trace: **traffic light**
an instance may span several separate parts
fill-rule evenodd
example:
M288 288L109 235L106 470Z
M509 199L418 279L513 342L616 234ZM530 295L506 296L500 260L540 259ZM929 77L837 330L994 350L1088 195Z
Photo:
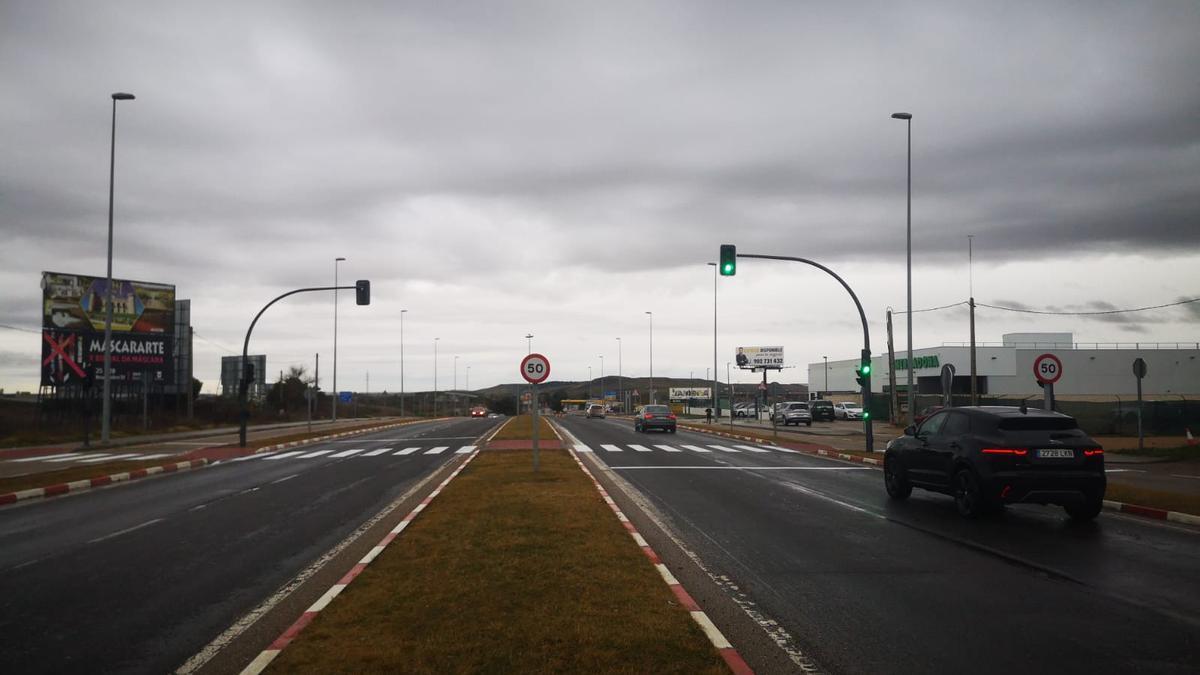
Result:
M356 283L356 301L357 305L370 305L370 280L358 280Z
M247 382L253 382L255 374L255 363L248 361L244 363L244 380Z
M730 244L720 245L719 267L720 275L725 276L734 276L736 273L736 246Z
M869 401L871 386L871 374L872 370L871 357L869 350L863 349L861 353L860 364L856 370L859 376L856 378L863 391L863 411L862 416L865 421L870 421Z

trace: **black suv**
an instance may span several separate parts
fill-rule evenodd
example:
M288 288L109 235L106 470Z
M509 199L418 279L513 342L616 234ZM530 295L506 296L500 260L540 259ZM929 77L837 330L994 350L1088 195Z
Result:
M889 495L898 501L908 498L914 486L954 496L959 514L969 518L1000 509L1004 504L1021 502L1061 505L1074 520L1086 521L1095 518L1102 509L1106 484L1103 451L1097 442L1080 429L1074 418L1054 412L1010 407L955 407L936 412L918 426L907 427L904 435L888 443L884 461L885 486Z
M832 402L827 400L814 400L809 402L809 407L813 421L823 421L821 420L831 421L835 421L835 410Z
M671 433L676 433L676 415L672 413L668 405L645 405L638 412L634 420L634 428L636 432L645 432L651 429L659 429Z

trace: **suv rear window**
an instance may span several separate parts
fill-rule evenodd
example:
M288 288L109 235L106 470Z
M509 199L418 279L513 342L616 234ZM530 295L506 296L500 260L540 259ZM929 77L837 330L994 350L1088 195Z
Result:
M644 412L658 414L668 413L669 411L668 406L658 405L648 405L643 408Z
M814 408L832 408L833 404L829 401L813 401L811 405Z
M1010 417L1001 420L997 426L999 430L1014 431L1061 431L1077 429L1078 425L1074 418L1066 417Z
M788 406L789 410L808 410L808 405L804 403L794 403Z

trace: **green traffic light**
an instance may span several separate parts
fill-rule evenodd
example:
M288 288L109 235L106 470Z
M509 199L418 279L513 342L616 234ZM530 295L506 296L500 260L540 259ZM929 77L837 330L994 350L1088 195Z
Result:
M736 274L736 246L727 244L720 246L719 264L719 271L722 276L732 276Z
M870 418L870 413L871 412L863 410L863 419L865 420L869 420Z
M864 363L861 368L861 373L864 375L869 375L871 371L871 367L870 363Z

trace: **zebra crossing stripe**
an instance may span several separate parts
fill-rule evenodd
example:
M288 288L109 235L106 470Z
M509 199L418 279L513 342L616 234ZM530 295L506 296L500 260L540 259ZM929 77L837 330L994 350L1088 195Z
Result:
M473 445L469 445L467 446L463 446L454 453L457 454L468 454L472 452L477 448Z
M95 458L108 457L113 453L91 454L78 453L55 459L45 460L49 463L58 463L70 461L85 457L88 458Z
M80 463L91 463L104 462L112 460L135 458L140 456L136 453L128 453L124 454L120 454L100 457L95 457L80 460Z
M421 449L420 447L408 447L395 453L396 456L400 456L409 455Z
M640 452L652 452L652 450L642 445L634 444L629 444L629 447L634 450Z
M709 449L694 445L682 445L683 448L696 452L701 453L712 453Z
M64 453L31 457L14 459L7 461L21 463L25 462L48 461L60 458L70 458L82 456L84 453L73 452L68 453Z
M574 446L575 451L578 452L592 453L594 451L586 445L577 443Z
M429 455L440 454L446 450L447 450L449 446L437 446L425 452L424 454Z
M320 450L300 455L299 456L301 459L318 457L332 452L332 449L328 449L324 450Z
M361 456L376 456L390 452L395 448L389 447L383 447L365 453Z
M601 444L602 448L610 452L622 452L622 449L618 446L611 444Z
M733 448L728 447L719 445L709 445L708 447L726 452L733 453L737 453L740 451Z
M754 446L744 445L735 445L733 447L747 450L751 452L760 453L767 453L771 451L769 450Z
M683 451L668 445L656 445L653 447L659 448L665 451L670 452L674 452L678 453Z
M254 458L260 457L266 460L276 460L280 459L294 456L302 454L305 451L299 450L301 451L293 451L270 455L263 457L261 455L257 456L250 456Z
M338 458L351 456L365 451L365 448L358 448L356 449L350 449L340 452L331 455L331 457Z

